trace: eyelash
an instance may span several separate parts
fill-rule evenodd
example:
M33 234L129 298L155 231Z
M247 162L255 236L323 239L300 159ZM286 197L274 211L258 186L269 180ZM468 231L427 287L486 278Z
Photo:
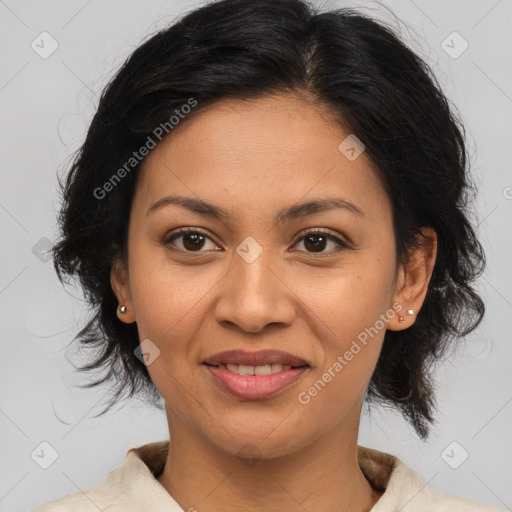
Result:
M294 245L298 243L309 236L322 236L338 244L337 248L329 252L322 252L318 253L305 251L300 251L310 254L327 255L337 253L343 250L350 249L349 243L343 241L327 232L319 230L312 230L305 233ZM161 242L164 247L168 247L173 241L181 236L189 234L198 234L207 238L213 242L213 240L204 232L198 229L182 228L179 230L164 238ZM188 251L180 249L170 249L180 252L191 254L200 254L209 251Z

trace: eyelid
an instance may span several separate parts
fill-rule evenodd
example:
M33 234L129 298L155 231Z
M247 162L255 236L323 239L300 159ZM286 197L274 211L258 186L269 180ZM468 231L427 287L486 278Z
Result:
M337 244L337 248L331 251L315 253L316 252L300 251L295 251L311 255L326 256L338 253L343 250L352 249L352 244L347 239L340 235L341 237L336 236L325 230L325 228L310 228L300 234L293 244L293 247L308 236L315 235L324 236L329 240ZM206 232L199 228L190 226L180 228L162 239L161 244L165 247L171 244L172 241L182 235L191 234L200 234L214 243L216 243L214 239ZM176 251L188 254L195 254L208 253L212 251L184 251L180 249L172 249Z
M214 243L218 245L212 237L205 231L200 228L189 226L191 227L184 227L180 228L166 236L161 240L161 244L165 247L169 246L173 240L177 238L182 235L191 234L200 234ZM198 254L210 252L211 251L184 251L180 249L173 249L173 250L184 253L191 254Z
M316 235L323 236L332 241L339 244L342 247L348 249L352 247L352 243L348 239L342 235L335 235L324 229L326 228L309 228L309 229L299 234L299 236L294 244L295 245L309 235ZM318 253L319 254L331 254L332 252ZM311 254L316 254L314 253L308 253Z

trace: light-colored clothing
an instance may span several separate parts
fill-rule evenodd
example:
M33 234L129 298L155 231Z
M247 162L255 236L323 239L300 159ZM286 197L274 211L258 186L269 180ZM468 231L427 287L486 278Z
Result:
M98 510L113 512L185 512L158 481L157 477L162 473L168 455L169 441L164 441L144 445L128 451L124 463L117 469L109 473L106 484L62 497L32 511L33 512L98 512ZM369 448L358 446L358 459L361 469L373 488L380 492L384 492L370 512L501 512L495 509L471 500L446 494L426 485L416 473L395 456Z

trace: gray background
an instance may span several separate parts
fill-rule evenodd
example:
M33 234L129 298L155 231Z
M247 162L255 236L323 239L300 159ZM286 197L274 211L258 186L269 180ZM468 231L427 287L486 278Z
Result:
M59 204L55 174L66 169L70 156L83 140L103 86L133 49L145 38L200 2L121 0L26 1L0 0L0 107L1 111L0 156L1 161L0 220L2 238L0 285L1 356L0 361L0 511L24 511L58 497L104 483L109 472L121 465L129 448L169 437L164 413L136 401L122 405L105 417L93 418L102 408L107 390L86 391L72 386L84 381L68 360L76 351L70 341L88 316L77 288L63 289L44 253L56 236L55 214ZM511 375L512 261L511 218L512 209L511 136L512 85L511 42L512 0L384 1L410 28L400 28L405 38L433 67L448 97L456 104L467 127L475 179L479 185L476 223L488 257L488 268L478 285L487 303L487 315L481 327L464 341L462 348L437 369L439 411L438 424L428 442L423 443L397 414L385 409L363 414L359 443L392 453L414 468L428 484L446 492L471 498L504 510L512 509L511 457L512 393ZM50 443L59 456L47 470L33 453L52 453L42 442ZM386 10L373 2L364 2L365 11L397 24ZM51 50L50 36L38 36L45 30L59 44L55 52L43 59L41 53ZM363 3L324 1L325 7L359 6ZM460 55L464 42L452 32L457 31L470 46ZM450 46L451 57L442 47Z

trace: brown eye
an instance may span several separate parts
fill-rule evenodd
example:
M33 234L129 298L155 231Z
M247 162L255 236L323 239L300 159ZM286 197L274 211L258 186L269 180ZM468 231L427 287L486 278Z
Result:
M173 250L189 253L194 253L208 252L208 250L202 250L209 240L213 246L210 250L217 250L215 245L209 236L202 232L196 229L182 229L162 240L162 245L169 247ZM345 249L349 249L349 245L331 234L323 231L312 231L303 236L299 241L303 241L306 252L311 253L324 254L335 253ZM334 243L334 249L325 251L326 247L328 246L329 242ZM181 243L175 243L176 241L181 239Z
M323 253L329 241L335 243L335 248L331 251L326 251L327 253L332 252L338 252L344 249L348 249L348 244L347 244L338 238L328 233L321 231L314 231L308 233L299 240L303 242L307 252L318 253Z
M174 245L175 240L182 239L181 246L177 243L177 250L185 252L207 252L202 250L207 240L211 241L213 243L207 235L198 230L187 229L183 229L173 234L169 237L167 237L161 242L165 246Z

